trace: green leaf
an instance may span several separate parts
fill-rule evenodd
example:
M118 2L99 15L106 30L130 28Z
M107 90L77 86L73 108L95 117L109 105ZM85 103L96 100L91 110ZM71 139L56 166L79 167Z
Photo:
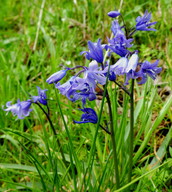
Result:
M166 153L167 149L168 146L172 138L172 127L171 127L167 135L159 148L157 152L155 157L153 159L150 164L151 168L151 169L158 166L161 162Z
M16 169L28 171L34 172L38 173L37 169L35 167L26 165L18 164L12 164L0 163L0 168L3 169Z
M172 103L172 94L164 105L156 119L153 124L151 128L144 139L139 149L136 153L133 159L133 160L135 164L137 160L143 151L145 147L149 141L152 135L152 134L159 125L168 111Z

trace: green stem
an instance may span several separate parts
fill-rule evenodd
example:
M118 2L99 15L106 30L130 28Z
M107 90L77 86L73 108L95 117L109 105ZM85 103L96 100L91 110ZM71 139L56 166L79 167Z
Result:
M106 128L101 125L99 125L104 131L110 135L111 135L111 132L107 129L109 128Z
M40 108L46 116L50 124L50 126L54 134L54 136L57 136L57 133L53 124L51 120L49 115L44 109L37 101L36 103ZM59 147L60 151L63 161L65 164L66 166L67 161L66 161L62 147L60 142L58 138L56 138L57 143Z
M55 91L57 99L57 101L59 109L60 114L62 118L63 123L65 127L66 132L69 140L68 147L69 145L69 151L70 163L72 171L72 175L74 184L74 191L78 191L77 186L77 178L74 170L76 166L77 171L79 176L81 175L80 167L78 159L76 155L72 141L72 139L69 132L68 126L65 120L61 106L60 102L59 97L56 90ZM74 164L73 159L74 157L75 162L75 166Z
M94 161L95 151L96 145L96 141L98 134L98 132L100 125L103 109L105 99L106 95L106 93L108 82L108 75L106 78L106 84L104 86L103 98L102 99L100 110L98 118L98 120L95 133L94 136L91 149L90 154L88 160L88 165L84 174L83 181L82 180L81 190L79 191L83 191L83 185L85 189L84 191L87 191L88 183L89 185L91 175L92 173L92 169ZM85 183L87 174L88 173L87 181L86 185Z
M120 88L126 93L130 96L131 93L124 87L119 84L118 82L114 81L119 87Z
M129 141L129 167L128 182L131 182L132 173L133 157L133 150L134 134L134 79L132 79L131 85L131 89L130 94L131 92L130 99L130 126Z
M114 162L115 171L116 181L116 189L119 189L120 185L119 175L118 166L117 149L116 151L117 146L116 148L116 142L114 129L113 120L113 115L112 111L110 98L107 90L106 90L107 92L106 97L108 105L109 111L110 120L111 138L113 150Z

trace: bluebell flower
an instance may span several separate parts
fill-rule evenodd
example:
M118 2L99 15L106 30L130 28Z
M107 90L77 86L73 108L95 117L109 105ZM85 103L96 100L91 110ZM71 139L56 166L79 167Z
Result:
M70 69L64 69L66 70L61 70L51 75L46 81L46 82L50 84L55 83L56 83L62 79L66 74L66 72Z
M114 35L114 36L118 36L118 37L122 36L123 39L123 36L125 36L123 31L122 30L121 26L119 25L118 20L114 20L112 23L111 29Z
M61 85L59 84L61 83L56 84L56 88L61 92L61 94L65 95L67 98L73 102L78 101L76 100L81 100L83 104L83 107L86 103L86 99L90 100L91 101L95 99L96 99L96 93L94 89L94 85L93 87L89 85L85 79L78 77L74 76L71 78L65 83Z
M125 57L121 57L115 64L110 66L110 70L108 65L103 71L105 73L107 73L108 72L108 68L109 70L109 74L114 73L116 75L123 75L127 72L126 71L128 64L128 59Z
M157 23L158 22L149 22L151 18L151 13L147 13L149 12L146 10L143 16L144 17L138 16L136 19L136 30L143 31L156 31L156 29L152 28L148 28L151 26Z
M7 102L6 105L7 108L3 110L8 112L11 111L13 115L19 117L16 119L22 119L27 116L29 115L32 110L33 109L30 109L32 102L31 100L23 101L18 100L16 104L11 105L11 101Z
M68 93L71 88L74 81L76 77L77 76L72 76L70 79L63 84L60 84L59 82L56 84L55 85L56 88L59 89L59 90L62 95L66 95L67 93L67 91Z
M101 38L100 40L99 38L97 43L94 43L90 41L88 41L88 45L89 51L84 51L80 53L83 54L85 53L85 55L88 60L92 59L97 61L99 63L103 63L104 56L103 55L103 50L104 46L101 45Z
M88 98L89 101L92 101L96 99L96 93L94 89L87 84L85 84L87 83L83 84L83 88L79 90L75 89L73 89L73 91L72 95L69 96L72 96L71 99L72 102L74 102L78 100L81 100L82 102L82 106L84 107Z
M124 57L130 52L126 49L129 48L133 45L130 43L134 40L132 39L127 39L119 24L117 20L115 20L112 22L112 26L111 29L114 35L114 38L110 39L108 39L109 44L108 47L111 51L116 53L117 54L122 57Z
M139 59L138 54L136 53L134 53L130 58L129 60L125 71L126 75L126 79L124 85L128 85L128 81L131 79L135 79L137 78L137 74L136 69L138 65Z
M84 67L84 69L82 71L78 72L76 76L74 76L67 81L66 83L62 84L58 83L55 85L58 90L59 88L60 93L64 95L70 100L73 102L78 101L76 100L81 100L83 104L84 107L86 103L87 98L90 102L91 101L96 99L96 93L95 89L97 84L99 84L104 85L106 82L106 77L103 72L98 65L97 61L96 60L92 60L94 61L90 62L89 67ZM81 74L83 75L83 78L77 76Z
M138 64L139 58L137 53L134 53L129 60L128 64L126 68L126 73L130 72L131 71L135 71Z
M95 88L97 83L102 84L100 85L104 85L106 82L106 78L103 73L101 69L100 71L100 69L97 62L96 61L92 61L91 63L90 61L89 67L85 69L87 70L84 71L84 76L83 80L84 78L88 84Z
M109 68L109 75L111 75L108 77L113 78L112 80L114 81L116 79L116 75L122 75L126 74L126 78L125 85L127 85L129 80L132 78L134 79L137 78L136 74L136 70L138 63L139 58L137 53L134 53L129 60L125 57L121 57L117 62L109 67L108 65L103 71L103 73L107 74ZM113 74L113 77L110 77L112 76Z
M93 109L89 108L85 108L83 109L79 109L83 112L85 113L83 115L82 113L81 120L82 121L74 121L74 122L79 124L86 123L91 123L96 124L98 121L98 117L96 113Z
M47 89L42 90L41 88L37 86L38 94L38 96L32 96L33 101L34 103L39 102L44 105L47 105L47 98L46 93Z
M110 11L109 13L108 11L108 16L114 18L120 15L121 14L117 11Z
M157 67L157 66L159 62L159 60L155 61L155 62L151 64L150 62L146 61L141 64L141 66L140 70L137 74L137 76L142 78L142 80L137 83L139 84L144 84L147 80L147 76L151 77L154 81L156 78L157 74L161 72L162 70L162 68L161 67Z

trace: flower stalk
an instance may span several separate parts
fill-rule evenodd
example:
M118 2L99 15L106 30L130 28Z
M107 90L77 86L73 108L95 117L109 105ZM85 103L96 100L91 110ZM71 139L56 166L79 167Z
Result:
M49 115L44 109L38 102L34 103L37 104L39 107L43 112L46 116L49 122L51 128L55 137L57 137L57 133L53 124ZM59 147L60 152L62 157L63 162L66 164L67 162L65 158L63 150L60 142L58 138L56 138L57 143Z
M116 189L119 189L120 185L119 173L118 166L117 149L116 151L117 146L116 148L116 142L114 129L113 120L113 114L111 104L110 98L107 89L106 92L107 90L106 97L109 111L110 123L110 128L112 145L113 150L114 164L115 169L116 185Z
M133 157L133 150L134 134L134 79L132 79L131 84L131 89L130 93L131 91L130 98L130 125L129 140L129 167L128 182L131 182L132 173Z

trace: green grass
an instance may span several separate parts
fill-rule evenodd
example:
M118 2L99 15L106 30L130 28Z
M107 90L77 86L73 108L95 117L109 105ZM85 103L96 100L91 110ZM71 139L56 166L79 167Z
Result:
M77 110L80 106L80 102L72 103L54 90L54 86L49 85L44 81L53 73L62 69L61 65L74 66L88 64L80 52L87 49L87 40L96 41L100 37L105 44L110 34L111 19L107 16L107 12L120 7L120 2L111 0L79 0L75 1L55 0L46 0L44 5L42 18L38 19L43 1L39 0L21 1L15 0L0 1L0 91L1 95L0 100L1 107L8 101L16 102L19 97L22 101L28 98L28 94L36 95L36 86L49 89L48 94L52 120L58 133L58 138L62 146L67 163L63 163L60 151L47 120L42 112L36 105L31 115L23 120L18 120L9 113L8 115L0 108L0 191L76 191L115 191L112 146L110 136L91 123L79 125L73 123L74 119L79 120L81 113ZM159 21L156 25L157 32L141 32L136 35L137 45L133 49L139 49L141 60L150 60L160 59L160 65L163 69L159 77L159 81L155 84L150 80L143 86L135 86L135 117L134 126L135 130L133 174L131 183L127 183L128 144L129 124L128 109L129 98L116 87L113 89L109 88L110 96L113 102L114 124L116 135L121 187L118 191L128 191L129 184L134 191L171 191L172 172L170 168L172 163L171 143L171 124L172 118L171 105L172 99L165 90L172 87L172 35L171 30L172 22L171 18L172 0L148 1L138 0L134 2L129 0L122 3L121 11L127 24L131 26L135 23L135 18L147 9L152 12L153 21ZM106 109L102 111L102 119L108 119L106 101L103 105L101 101L90 102L90 106L101 112L101 104ZM38 28L38 21L41 21L37 41L36 36ZM118 98L117 103L114 95Z

